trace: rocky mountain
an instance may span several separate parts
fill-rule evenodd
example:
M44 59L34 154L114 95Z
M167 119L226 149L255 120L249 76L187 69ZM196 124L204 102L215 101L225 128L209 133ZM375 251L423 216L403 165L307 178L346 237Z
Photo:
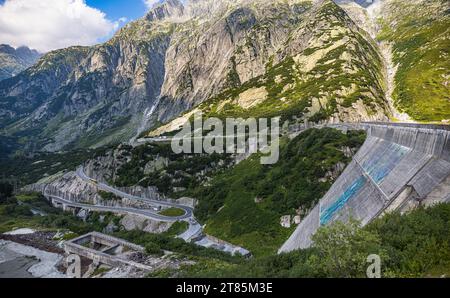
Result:
M335 1L338 5L349 4L355 3L364 8L366 8L372 5L376 0L335 0Z
M420 121L450 123L450 90L449 86L450 70L449 48L450 24L450 5L448 1L442 0L417 0L408 2L397 0L376 0L365 9L352 1L342 0L339 4L359 26L368 32L377 43L386 65L387 93L387 98L393 110L394 118L403 121L413 120Z
M31 150L38 149L42 145L31 140L38 140L51 129L53 123L59 125L56 119L51 123L52 115L61 108L62 97L58 98L56 91L65 83L74 70L86 56L88 48L78 47L64 49L51 52L42 57L35 65L29 68L18 75L12 78L0 81L0 125L3 129L4 134L14 137L20 140L25 150L29 149Z
M10 46L5 44L0 44L0 81L14 76L36 63L41 55L36 50L32 50L27 47L23 46L16 49Z
M257 117L282 115L286 120L307 118L313 121L341 121L386 120L389 113L384 96L383 75L383 63L375 45L368 37L366 33L358 27L344 11L331 1L324 1L313 5L309 10L303 12L303 17L284 36L280 43L275 46L267 57L263 57L265 62L261 66L261 73L245 80L245 68L242 69L241 61L245 61L246 52L251 51L252 47L244 48L243 55L238 51L230 60L236 61L234 77L238 83L202 105L203 110L213 115L239 116L250 115ZM280 27L280 24L273 24L274 28Z
M377 39L392 46L393 60L396 68L395 81L395 88L393 92L394 101L401 111L405 112L417 121L430 121L450 123L450 2L445 0L421 0L411 1L387 0L380 9L381 20L379 33Z
M273 1L253 0L191 0L184 3L178 0L167 0L157 5L142 18L125 26L109 42L88 48L76 47L48 53L34 66L18 76L0 83L0 124L4 136L16 138L27 147L50 151L78 147L94 147L131 139L160 126L195 108L201 109L210 116L251 115L256 117L278 115L290 120L337 121L385 120L394 114L390 98L387 64L378 44L345 7L349 1L338 1L339 5L330 0L277 0ZM364 5L354 4L365 10L372 6L367 0ZM448 118L445 111L435 117L439 120ZM401 106L401 100L395 99L396 103Z

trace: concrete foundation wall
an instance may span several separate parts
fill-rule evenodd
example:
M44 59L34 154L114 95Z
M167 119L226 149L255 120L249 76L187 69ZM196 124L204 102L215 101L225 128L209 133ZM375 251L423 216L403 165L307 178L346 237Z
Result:
M106 252L114 250L120 250L119 252L125 247L139 252L143 252L144 248L140 246L115 237L95 232L91 232L91 233L84 235L64 243L64 249L66 254L75 254L92 260L98 263L105 264L112 267L116 267L123 264L133 266L145 270L151 269L149 266L134 262L121 257L108 254ZM82 245L84 245L91 242L98 243L107 246L102 250L96 250Z

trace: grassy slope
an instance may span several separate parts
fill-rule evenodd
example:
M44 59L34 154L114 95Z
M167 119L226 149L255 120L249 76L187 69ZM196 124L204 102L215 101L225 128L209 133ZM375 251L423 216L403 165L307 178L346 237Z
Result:
M199 185L206 178L198 174L204 172L209 176L222 170L226 169L231 162L231 158L227 155L223 154L174 154L170 145L164 144L156 144L154 145L146 144L129 149L130 161L122 165L118 171L116 179L113 183L118 187L140 185L144 187L151 186L156 186L159 192L171 196L178 196L180 193L173 193L174 187L182 188L195 187ZM145 174L145 170L146 164L158 158L165 158L167 163L152 172Z
M170 217L176 217L181 216L185 214L184 210L177 208L169 208L164 210L158 213L161 215L162 215Z
M267 255L275 252L281 243L287 239L294 227L288 229L280 227L280 216L288 214L295 214L297 208L302 207L304 214L308 208L312 207L329 188L333 181L330 179L322 182L318 179L325 177L327 171L331 170L338 162L347 163L352 159L342 153L342 147L359 148L365 138L364 132L350 132L346 135L334 129L312 129L305 132L290 142L285 141L281 148L280 161L272 166L264 166L260 164L259 156L255 155L239 164L230 171L215 177L210 186L197 188L190 194L200 200L195 213L198 218L207 223L206 232L225 240L243 246L252 251L253 255ZM261 199L260 203L254 202L257 197Z
M378 39L393 42L394 62L399 65L396 77L396 88L394 92L394 100L399 109L405 111L413 118L420 121L438 121L450 119L450 90L449 86L450 68L450 14L448 8L448 2L444 0L434 0L427 2L426 6L422 3L417 4L401 1L391 1L386 19L382 21L383 29Z
M17 179L20 185L25 185L33 183L46 176L53 175L62 171L67 171L74 170L87 159L95 157L98 154L103 154L108 148L105 147L93 150L88 149L84 150L83 149L66 152L56 153L39 153L32 157L20 156L11 157L5 156L0 156L0 167L4 176L0 177L0 178L8 178Z
M66 229L71 231L76 234L83 234L92 231L97 231L101 232L111 220L117 223L120 218L111 214L107 213L104 222L99 221L99 214L95 213L85 222L69 213L66 213L59 209L53 207L42 195L35 193L29 194L23 194L9 198L5 201L0 201L0 233L6 232L18 228L32 228L40 230L55 230ZM39 210L47 214L46 216L32 215L31 209Z
M267 74L255 79L236 89L228 91L220 97L236 97L240 93L253 87L265 86L268 93L268 100L247 111L235 105L227 104L221 111L213 106L209 112L215 116L244 116L267 117L281 115L285 119L303 116L311 105L311 99L320 98L322 103L321 109L312 117L313 121L326 119L338 111L337 106L348 108L358 100L363 100L369 109L376 103L383 105L383 92L379 80L381 69L380 58L373 48L356 29L349 30L351 21L341 8L329 1L318 12L314 19L303 25L315 35L309 43L313 43L319 39L323 40L322 44L308 47L301 53L300 57L311 57L316 53L322 51L328 51L310 70L306 71L303 63L296 63L294 58L289 56L276 65L271 61L267 64ZM346 42L332 50L326 50L344 39L349 38ZM351 89L353 85L358 86L351 92L347 94L342 90ZM346 60L345 55L352 57L351 61ZM357 70L350 73L350 69Z

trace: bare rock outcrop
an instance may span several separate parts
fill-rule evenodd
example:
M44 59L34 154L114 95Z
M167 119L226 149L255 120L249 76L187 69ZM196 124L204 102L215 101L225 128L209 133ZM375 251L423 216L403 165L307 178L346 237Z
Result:
M167 231L171 227L173 223L169 222L165 222L155 221L150 219L135 215L129 215L131 214L125 216L121 219L120 223L124 228L124 229L128 231L133 230L141 230L145 232L154 233L162 233Z

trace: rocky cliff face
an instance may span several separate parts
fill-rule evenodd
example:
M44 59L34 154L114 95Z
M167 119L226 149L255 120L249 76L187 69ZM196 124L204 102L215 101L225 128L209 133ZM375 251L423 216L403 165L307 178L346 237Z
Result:
M183 5L179 0L168 0L156 6L143 18L124 27L108 43L88 48L70 48L50 53L44 56L37 65L17 77L0 83L0 124L5 135L18 138L24 143L49 151L78 147L93 147L129 140L149 129L170 121L185 112L197 107L212 115L241 115L264 116L281 115L288 119L303 119L335 121L386 120L391 113L387 104L383 60L375 43L339 6L329 0L304 1L300 0L281 1L243 0L236 1L190 0Z
M39 141L39 147L42 147L43 136L49 132L46 129L52 130L52 125L57 125L58 121L49 122L54 114L61 109L63 98L56 95L56 90L65 83L74 70L86 56L89 48L79 47L74 47L56 51L47 54L39 60L37 64L14 77L0 82L0 125L3 129L4 133L17 138L24 137L28 142L24 141L26 147L33 144L32 139Z
M220 48L225 51L220 54L215 54L216 46L207 43L212 39L207 39L200 44L200 51L204 48L209 49L207 57L213 57L211 61L203 59L203 64L195 68L192 64L199 55L195 51L185 71L194 70L195 77L188 72L186 76L192 84L183 87L179 82L163 86L173 91L172 86L181 86L182 91L191 94L192 100L186 101L187 96L182 96L183 102L177 101L174 106L179 108L186 104L203 102L199 107L206 115L219 117L232 116L239 117L282 116L286 119L309 119L313 121L332 121L387 120L390 112L386 102L382 58L374 41L338 6L330 1L317 1L313 2L289 2L271 6L265 9L266 15L250 6L233 10L223 22L230 24L237 22L239 30L228 30L235 33L221 39ZM208 78L208 88L202 93L205 84L202 80L203 68L211 65L215 70L213 78ZM174 115L172 105L168 105L164 108L170 111L168 115ZM217 22L213 28L228 28ZM176 93L166 94L170 98L176 98ZM182 123L178 118L173 122ZM169 123L168 127L177 127ZM179 69L182 64L175 64ZM162 116L163 120L170 118Z
M16 49L3 43L0 47L0 81L14 76L36 63L41 55L36 50L32 50L27 47L23 46Z
M163 122L188 109L208 99L218 95L224 90L240 86L252 79L265 73L265 66L269 60L287 39L290 32L298 25L311 4L299 1L290 4L283 2L257 3L261 6L257 10L254 1L247 5L228 4L218 8L219 15L212 13L210 19L206 21L199 17L191 19L181 28L174 33L172 46L168 49L166 70L167 74L162 90L162 101L158 109L159 117Z

